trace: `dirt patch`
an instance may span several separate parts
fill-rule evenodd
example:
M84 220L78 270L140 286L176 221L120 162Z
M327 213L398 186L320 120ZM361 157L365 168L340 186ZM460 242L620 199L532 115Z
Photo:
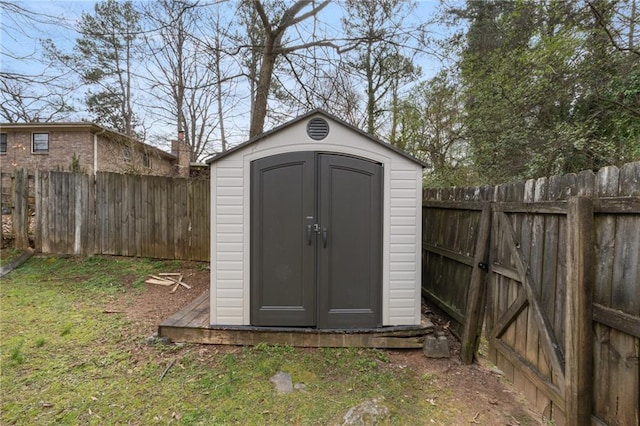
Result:
M522 395L505 381L501 373L484 360L469 366L461 363L459 359L460 345L448 328L449 320L436 308L426 305L422 308L436 328L437 332L447 335L451 350L451 357L447 359L430 359L425 357L421 350L386 350L389 360L385 368L398 369L410 368L416 375L427 377L432 381L434 389L441 390L431 395L425 395L425 400L434 405L445 404L451 412L456 413L456 417L451 419L451 424L510 425L542 425L541 416L528 408ZM164 272L180 272L184 274L184 281L193 288L189 289L179 287L175 293L170 293L171 287L143 284L143 288L128 292L108 305L107 310L111 312L122 312L132 321L133 331L141 339L154 333L161 322L191 302L209 288L209 270L203 270L203 265L198 263L190 264L186 263L180 270ZM205 359L217 353L232 353L240 349L233 346L196 345L195 347L187 346L184 350L197 352L199 357ZM130 277L124 285L130 286L141 277ZM148 352L149 348L142 345L137 347L137 351ZM303 349L311 351L315 349Z
M156 332L159 324L165 319L177 312L196 298L209 289L209 271L200 263L192 263L186 262L180 270L168 270L163 272L178 272L183 274L183 282L189 285L190 289L180 286L172 293L173 287L142 283L143 288L135 291L128 291L117 299L106 306L106 313L124 313L132 322L135 335L147 337ZM135 277L131 276L126 278L124 285L130 288L137 281L144 277Z

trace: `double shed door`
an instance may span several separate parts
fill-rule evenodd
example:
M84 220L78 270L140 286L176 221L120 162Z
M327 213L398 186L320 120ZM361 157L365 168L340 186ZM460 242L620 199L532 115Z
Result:
M333 328L371 328L381 326L382 249L382 168L380 164L361 159L342 155L311 152L296 152L272 156L253 161L251 169L251 324L257 326L314 327L326 329Z

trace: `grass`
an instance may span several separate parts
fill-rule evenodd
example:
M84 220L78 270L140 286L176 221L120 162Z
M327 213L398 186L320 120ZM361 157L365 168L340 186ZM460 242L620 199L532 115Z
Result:
M391 365L386 351L365 349L305 349L261 344L251 348L224 349L191 345L147 346L144 336L136 335L134 326L123 315L106 315L101 312L110 299L139 289L121 284L162 270L164 263L152 260L96 257L80 258L34 257L2 280L0 320L1 391L1 424L163 424L173 422L186 425L210 424L334 424L351 407L369 398L382 397L392 412L388 424L449 424L450 415L458 410L447 398L448 390L435 387L434 377ZM295 383L304 384L304 388L285 395L276 394L269 378L279 371L289 372ZM438 395L438 405L431 404L425 395ZM161 381L159 376L174 362Z
M12 248L5 248L7 249L2 249L0 252L0 267L1 267L9 263L14 259L21 255L23 251Z

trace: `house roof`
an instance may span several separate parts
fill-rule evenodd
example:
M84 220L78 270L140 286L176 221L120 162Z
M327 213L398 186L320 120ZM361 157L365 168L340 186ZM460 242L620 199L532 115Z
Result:
M292 120L261 134L228 150L207 159L205 163L210 164L219 160L254 143L264 139L280 131L285 128L292 126L314 115L322 115L348 128L373 142L378 144L406 158L423 167L427 167L425 163L402 150L371 135L339 118L332 115L321 109L314 109Z
M0 130L5 131L9 130L20 131L44 131L48 130L69 131L87 131L94 134L107 134L121 138L126 138L143 147L169 159L175 160L177 157L152 145L142 142L133 137L131 137L119 132L102 126L92 122L36 122L34 123L0 123Z

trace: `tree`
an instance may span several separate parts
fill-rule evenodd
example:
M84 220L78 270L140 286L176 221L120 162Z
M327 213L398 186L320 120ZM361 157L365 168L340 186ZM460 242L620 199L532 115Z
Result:
M276 60L280 57L295 51L309 48L315 45L322 44L322 41L313 41L296 45L287 46L284 37L287 30L306 20L314 17L329 4L329 0L323 1L317 4L306 0L299 0L288 7L284 6L273 11L273 16L269 16L262 2L258 0L253 0L252 4L259 19L264 36L264 44L261 57L262 62L259 70L255 93L252 104L250 129L249 136L253 137L262 133L267 112L268 97L271 87Z
M27 76L23 75L11 74L0 79L0 116L4 122L46 122L64 119L74 110L70 94L71 90L59 85L49 78L41 74L37 76L33 75Z
M408 97L400 103L398 110L398 136L393 144L406 151L427 164L427 174L426 183L431 186L461 186L475 184L467 159L467 145L464 136L462 95L458 80L442 71L434 77L419 84L411 90Z
M131 1L121 3L115 0L109 0L95 5L95 15L83 15L79 25L79 31L82 37L76 41L76 47L81 56L80 58L85 64L83 75L85 82L99 85L103 89L95 93L89 92L87 99L87 105L90 111L96 114L96 121L105 123L129 136L134 135L135 118L132 106L132 71L137 39L140 32L139 16Z
M619 120L636 110L632 97L611 99L614 92L620 95L633 90L636 67L626 68L614 52L586 6L572 2L469 2L466 9L456 12L470 21L459 65L465 89L465 128L475 166L483 181L493 183L574 172L633 160L638 144L637 120Z
M83 14L78 24L77 30L82 36L76 40L73 54L66 54L58 50L54 43L50 40L44 44L49 56L63 66L80 75L83 83L90 86L85 99L88 110L93 113L95 122L108 126L129 136L134 135L137 122L133 107L133 68L136 57L141 29L139 23L139 15L131 1L121 2L114 0L106 0L95 5L93 14Z
M29 50L26 46L32 44L37 45L38 41L35 35L30 33L25 29L37 27L60 26L59 18L40 13L15 3L0 1L0 12L2 16L1 37L4 41L0 56L0 117L6 122L45 122L67 118L74 110L72 94L73 86L66 78L58 73L45 57L41 56L37 49Z
M402 22L408 18L415 7L414 3L405 2L400 0L382 0L368 1L346 0L345 5L345 15L341 20L346 35L353 44L353 51L346 61L348 69L364 81L366 98L366 132L372 135L378 135L377 121L384 112L383 100L393 88L397 88L400 82L416 78L420 71L405 54L410 36L409 32Z
M215 72L221 59L219 50L204 41L205 36L198 33L199 29L209 25L208 14L195 1L175 0L163 0L148 5L144 15L145 20L149 27L144 36L146 46L152 60L146 63L147 73L154 102L148 107L162 117L165 122L177 125L173 137L182 131L191 152L191 161L197 161L215 151L211 143L213 136L220 128L223 151L226 147L221 115L216 118L216 105L221 102L222 91L215 89L220 86L219 73ZM217 31L213 37L216 41L222 36Z

